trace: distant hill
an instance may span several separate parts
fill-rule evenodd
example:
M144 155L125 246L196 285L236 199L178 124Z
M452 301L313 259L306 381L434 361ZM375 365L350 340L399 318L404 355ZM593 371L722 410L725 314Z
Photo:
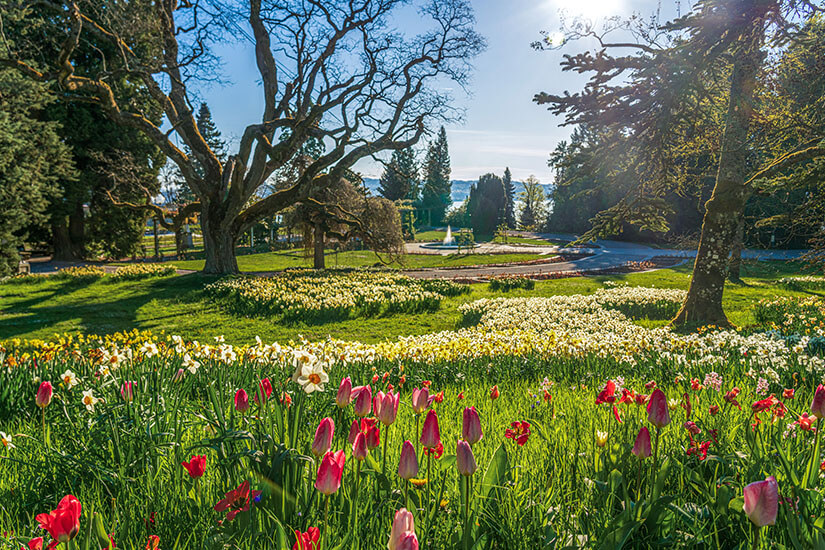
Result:
M452 180L452 199L454 203L461 203L468 197L471 185L476 184L478 180ZM374 194L378 195L379 181L377 178L363 178L368 189ZM524 190L523 182L519 181L514 181L517 195ZM544 187L546 192L550 191L551 185L545 183Z

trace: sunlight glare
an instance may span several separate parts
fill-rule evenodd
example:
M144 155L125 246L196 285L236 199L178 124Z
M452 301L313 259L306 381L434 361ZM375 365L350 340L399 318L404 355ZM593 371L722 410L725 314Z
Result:
M624 4L624 0L546 0L545 8L554 13L562 12L568 17L582 16L589 19L596 20L621 14Z

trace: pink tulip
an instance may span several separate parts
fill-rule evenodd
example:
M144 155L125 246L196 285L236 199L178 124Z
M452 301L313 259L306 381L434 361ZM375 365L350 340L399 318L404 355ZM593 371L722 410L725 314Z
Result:
M437 415L434 410L430 410L425 419L420 440L421 444L425 447L430 448L436 448L441 441Z
M398 475L403 479L408 480L414 478L418 475L419 469L415 448L411 442L407 440L402 445L401 455L398 470Z
M336 403L339 408L343 408L347 406L351 402L352 392L352 383L349 376L342 379L336 397Z
M372 393L371 386L365 386L354 388L352 393L356 394L354 410L355 408L355 414L360 417L364 417L370 414L372 403Z
M378 426L371 424L363 431L366 437L366 440L368 449L372 450L380 445L380 434Z
M36 405L41 408L44 408L49 405L53 394L53 388L50 382L44 380L40 385L36 394Z
M319 492L326 495L330 495L338 491L340 487L346 458L344 450L340 450L335 452L327 452L322 459L318 469L315 487Z
M462 432L462 436L464 440L473 445L482 439L483 435L479 415L475 407L469 407L464 409L463 413Z
M250 407L249 398L247 392L243 389L238 389L235 395L234 401L235 409L239 412L243 413L247 411Z
M397 545L397 550L419 550L419 542L415 533L404 533L400 538Z
M393 522L390 539L388 545L388 550L401 550L401 543L409 538L409 534L415 536L414 516L405 507L396 512ZM409 550L409 548L417 548L417 538L414 546L409 546L412 543L406 542L407 546L404 550Z
M765 480L752 483L748 485L744 488L744 504L743 509L749 518L756 527L762 527L768 525L774 525L776 520L778 507L778 486L775 478L771 476Z
M359 420L353 420L348 435L348 441L351 445L354 444L357 434L361 432L360 428L360 424Z
M366 459L368 452L367 443L367 439L364 433L359 432L356 436L353 445L352 443L353 455L357 460L362 461Z
M456 456L459 473L464 476L471 476L477 471L477 464L470 444L466 441L462 440L458 440L457 445L457 451Z
M375 414L384 426L392 425L395 421L397 415L400 399L400 394L394 394L391 390L386 394L380 390L374 399L374 406Z
M817 387L811 406L811 412L818 418L825 418L825 387L821 384Z
M671 421L668 406L667 399L663 391L657 388L650 396L647 406L648 419L651 424L658 428L662 428L668 425Z
M183 368L179 368L173 378L173 382L177 383L182 381L185 378L186 374L185 370Z
M638 434L631 452L640 459L651 457L651 442L650 433L647 427L643 425Z
M429 391L427 387L413 390L412 397L412 406L413 410L416 414L420 414L429 408L431 401L429 398Z
M327 453L331 447L334 433L334 421L328 417L322 420L317 427L312 445L312 453L317 457Z
M121 387L121 395L123 400L128 403L132 402L134 399L134 382L130 381L124 381Z

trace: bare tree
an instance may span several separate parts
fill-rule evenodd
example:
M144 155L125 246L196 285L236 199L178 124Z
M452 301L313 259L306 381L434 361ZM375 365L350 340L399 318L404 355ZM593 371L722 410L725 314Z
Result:
M97 9L101 3L90 0L39 0L29 17L37 17L65 40L47 56L38 44L27 42L25 33L0 43L0 62L40 81L55 81L66 96L97 103L117 123L138 128L155 142L175 164L200 203L207 273L237 273L234 245L239 236L258 221L300 201L341 178L359 159L414 145L432 124L459 117L443 87L446 80L466 86L473 57L484 48L484 40L473 30L474 16L468 0L419 0L420 19L431 22L431 29L412 37L395 30L393 16L410 0L137 0ZM264 102L261 120L246 126L236 152L221 162L198 130L194 110L197 82L213 73L216 60L211 48L229 32L253 42ZM257 192L272 174L287 164L310 138L323 141L325 151L289 185L262 198ZM154 124L150 117L115 99L114 81L131 83L148 93L163 110L164 124ZM118 55L103 56L95 74L76 74L72 60L82 42L111 44ZM149 48L142 44L147 32L154 37ZM175 144L177 135L191 154Z

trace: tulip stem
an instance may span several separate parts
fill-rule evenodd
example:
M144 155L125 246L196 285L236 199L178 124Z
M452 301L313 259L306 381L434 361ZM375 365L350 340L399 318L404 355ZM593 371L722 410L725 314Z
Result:
M45 421L45 407L41 407L41 419L42 425L43 439L44 445L48 448L49 446L47 438L46 426Z
M760 527L754 525L754 537L752 546L752 550L756 550L759 548L760 538L760 534L761 530Z
M409 501L408 497L409 491L409 480L405 480L405 507L409 508Z
M389 438L389 430L390 426L386 424L385 430L383 446L382 463L382 474L385 478L386 476L387 451L388 440Z
M360 483L360 477L361 461L356 459L356 473L355 488L353 500L354 515L354 525L357 526L358 520L358 498Z
M654 447L653 465L651 475L651 500L653 497L653 492L655 488L656 483L657 469L657 464L659 444L659 440L661 428L657 427L656 430L656 435Z
M324 530L321 539L322 543L319 547L319 550L321 550L326 547L327 533L329 529L329 524L328 520L329 512L329 503L330 495L326 495L325 500L324 525Z

